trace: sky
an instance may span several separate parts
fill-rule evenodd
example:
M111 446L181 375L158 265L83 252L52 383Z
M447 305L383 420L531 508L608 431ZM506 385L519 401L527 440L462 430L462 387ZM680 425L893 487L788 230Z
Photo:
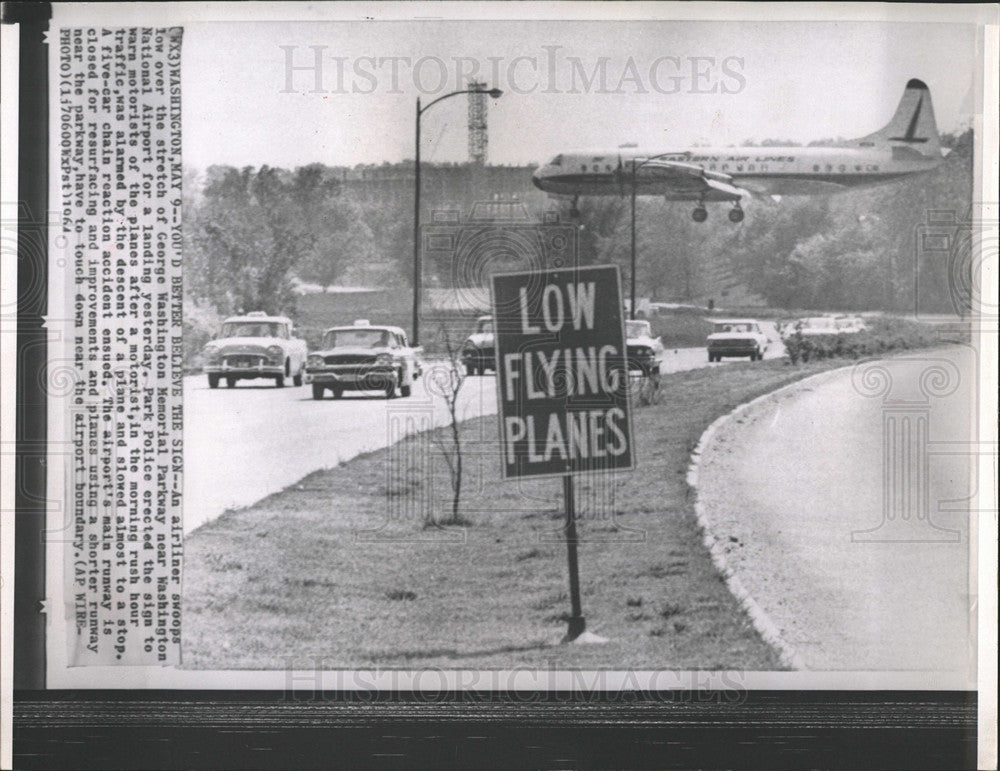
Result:
M420 96L424 105L447 92L465 87L470 73L505 92L501 99L488 101L489 163L518 165L541 162L561 151L582 147L610 149L629 142L667 150L700 144L724 145L775 138L805 143L816 139L863 136L889 122L908 79L919 78L929 84L940 131L962 129L971 123L976 56L974 30L971 24L854 22L450 21L429 20L348 22L214 22L185 24L182 71L184 164L201 170L212 164L295 167L315 162L348 166L394 162L413 157L415 99ZM466 96L458 96L433 106L422 117L422 160L459 163L467 159Z

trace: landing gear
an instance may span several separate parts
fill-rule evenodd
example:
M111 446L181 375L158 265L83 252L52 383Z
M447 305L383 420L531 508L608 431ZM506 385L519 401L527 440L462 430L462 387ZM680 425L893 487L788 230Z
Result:
M698 207L693 210L692 215L692 219L696 222L701 223L706 221L708 216L707 209L701 204L699 204Z
M572 218L579 218L580 214L578 207L578 202L579 196L575 195L572 200L569 215Z
M738 223L743 221L745 216L741 207L738 202L729 212L728 215L729 220L734 223Z

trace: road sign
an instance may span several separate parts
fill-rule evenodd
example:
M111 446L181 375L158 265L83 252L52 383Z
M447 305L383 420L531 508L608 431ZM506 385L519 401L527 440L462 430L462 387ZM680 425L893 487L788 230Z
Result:
M628 396L628 377L619 272L616 265L501 274L492 277L492 300L496 347L497 381L504 478L533 477L633 468L634 458Z

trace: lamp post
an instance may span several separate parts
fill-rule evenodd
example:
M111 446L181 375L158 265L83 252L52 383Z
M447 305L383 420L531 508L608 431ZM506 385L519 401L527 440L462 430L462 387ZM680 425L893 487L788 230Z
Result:
M631 207L631 227L630 274L630 319L634 320L636 316L636 219L637 169L650 162L671 153L667 152L655 155L645 159L638 163L634 156L631 160L631 193L630 197Z
M419 337L419 317L421 268L420 251L420 160L421 142L420 121L422 114L435 104L446 99L462 94L486 93L496 100L504 93L499 89L495 88L491 89L471 88L455 91L441 96L422 107L420 98L416 98L415 127L415 182L414 205L414 221L413 298L412 321L412 344L417 345Z

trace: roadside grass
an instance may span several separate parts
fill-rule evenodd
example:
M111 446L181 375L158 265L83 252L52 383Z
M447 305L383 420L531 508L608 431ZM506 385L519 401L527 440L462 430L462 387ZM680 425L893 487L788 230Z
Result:
M762 640L716 570L702 541L685 478L690 454L706 426L744 401L843 362L821 361L795 367L777 360L700 369L663 376L657 404L633 409L638 469L606 479L576 478L582 602L589 629L611 639L607 645L559 645L569 612L560 479L501 482L494 416L461 424L467 474L462 506L466 527L427 527L421 501L428 502L439 520L448 514L450 491L446 466L427 434L409 437L396 446L360 456L336 468L318 471L248 508L228 512L189 535L185 545L183 656L187 668L238 669L325 668L594 668L771 670L781 668L777 654Z

